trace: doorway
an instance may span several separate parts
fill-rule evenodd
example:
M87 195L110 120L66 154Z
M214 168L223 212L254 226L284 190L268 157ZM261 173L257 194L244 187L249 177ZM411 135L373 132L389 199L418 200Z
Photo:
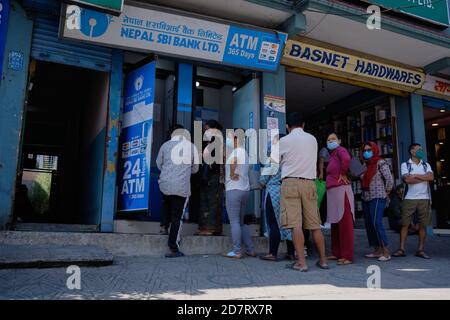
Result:
M101 216L101 207L107 112L109 88L109 73L48 62L33 60L30 65L30 74L28 98L25 108L25 117L23 129L14 217L16 222L22 222L48 224L76 224L99 225Z
M432 224L439 229L450 229L450 211L448 208L448 199L450 196L450 146L445 138L450 136L450 113L447 109L450 104L446 102L435 99L424 99L424 114L427 144L427 160L431 167L434 173L434 184L432 190L433 207L436 212L436 221Z

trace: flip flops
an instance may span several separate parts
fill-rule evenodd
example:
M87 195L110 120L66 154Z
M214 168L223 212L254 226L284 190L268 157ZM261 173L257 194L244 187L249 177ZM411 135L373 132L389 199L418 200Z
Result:
M415 256L418 257L425 259L431 259L431 257L426 254L423 250L420 250L416 252Z
M378 261L382 262L386 262L391 260L391 255L387 256L387 257L383 255L377 259Z
M286 268L301 272L306 272L308 271L308 267L304 266L304 267L299 266L295 261L295 263L291 263L286 265Z

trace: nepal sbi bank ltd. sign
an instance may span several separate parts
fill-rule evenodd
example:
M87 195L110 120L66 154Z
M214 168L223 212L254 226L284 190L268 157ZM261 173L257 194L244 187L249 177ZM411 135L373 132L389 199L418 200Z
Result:
M195 60L224 64L250 69L265 71L276 71L280 61L288 34L278 32L247 28L241 26L224 24L216 22L173 13L173 11L160 11L162 8L124 5L123 12L117 17L100 12L68 5L63 11L65 14L61 23L61 36L64 38L90 42L112 47L116 47L131 50L149 52Z

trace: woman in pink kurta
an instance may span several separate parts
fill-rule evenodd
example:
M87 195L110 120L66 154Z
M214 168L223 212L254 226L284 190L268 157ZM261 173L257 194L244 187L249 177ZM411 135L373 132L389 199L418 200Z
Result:
M327 193L327 222L331 224L332 252L332 256L328 259L337 260L337 265L345 265L353 263L354 249L354 197L350 182L347 176L351 157L347 150L341 146L337 135L333 133L328 136L327 142L327 146L330 151L330 157L327 169L326 183Z

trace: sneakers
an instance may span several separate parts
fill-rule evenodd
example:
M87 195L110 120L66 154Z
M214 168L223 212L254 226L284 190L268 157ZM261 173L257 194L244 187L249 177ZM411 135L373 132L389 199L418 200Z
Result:
M161 227L160 230L159 234L162 235L168 235L168 229L164 227Z
M222 256L229 258L238 259L242 258L242 254L240 253L236 253L233 251L231 251L227 253L222 254L224 255Z

